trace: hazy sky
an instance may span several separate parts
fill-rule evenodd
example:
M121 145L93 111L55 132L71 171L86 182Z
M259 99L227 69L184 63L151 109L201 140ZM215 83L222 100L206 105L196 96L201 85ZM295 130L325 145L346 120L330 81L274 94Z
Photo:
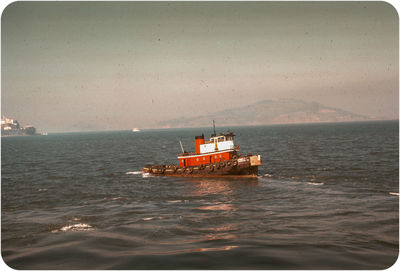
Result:
M1 96L2 114L17 119L23 124L31 124L41 131L67 131L85 129L130 129L134 127L150 127L159 121L179 117L189 117L253 103L265 99L293 98L319 102L325 105L344 109L355 113L386 118L398 118L398 71L398 14L392 6L384 2L190 2L149 2L14 2L3 11L1 24L2 42L2 56L1 71L2 75Z

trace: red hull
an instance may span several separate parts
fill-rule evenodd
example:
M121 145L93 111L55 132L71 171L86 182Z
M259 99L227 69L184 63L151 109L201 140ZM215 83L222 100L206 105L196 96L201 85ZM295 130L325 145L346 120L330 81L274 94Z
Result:
M258 167L261 163L258 156L248 156L244 157L236 158L226 161L185 167L179 167L175 165L151 165L145 166L142 170L143 173L149 173L160 176L192 177L257 177L258 173Z

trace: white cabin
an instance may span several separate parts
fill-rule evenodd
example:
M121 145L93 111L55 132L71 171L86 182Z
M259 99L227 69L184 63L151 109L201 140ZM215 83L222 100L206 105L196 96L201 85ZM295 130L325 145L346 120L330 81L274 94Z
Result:
M234 150L234 141L233 139L234 135L232 134L225 134L227 135L223 135L211 137L209 141L205 142L205 144L200 145L200 153L202 154L219 151L230 150Z

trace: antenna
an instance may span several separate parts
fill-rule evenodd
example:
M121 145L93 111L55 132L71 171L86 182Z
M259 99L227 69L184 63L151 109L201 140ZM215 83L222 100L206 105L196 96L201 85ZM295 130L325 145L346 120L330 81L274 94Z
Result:
M215 120L213 120L213 126L214 136L216 136L215 124Z
M184 153L184 149L182 145L181 141L179 141L182 151L182 153Z

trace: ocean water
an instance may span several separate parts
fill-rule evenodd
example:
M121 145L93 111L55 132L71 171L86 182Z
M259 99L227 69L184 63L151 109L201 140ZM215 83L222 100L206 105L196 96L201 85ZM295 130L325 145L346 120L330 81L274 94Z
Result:
M352 123L285 125L250 127L230 127L236 134L236 144L240 145L242 153L261 154L263 163L259 168L259 177L254 179L218 179L159 177L140 174L141 166L150 163L177 163L176 154L180 152L179 139L187 150L194 150L194 136L203 132L207 138L212 129L180 129L160 130L57 134L42 136L1 138L1 247L3 259L10 267L18 269L385 269L396 263L399 246L399 129L397 121ZM217 127L217 132L225 132L228 127Z

